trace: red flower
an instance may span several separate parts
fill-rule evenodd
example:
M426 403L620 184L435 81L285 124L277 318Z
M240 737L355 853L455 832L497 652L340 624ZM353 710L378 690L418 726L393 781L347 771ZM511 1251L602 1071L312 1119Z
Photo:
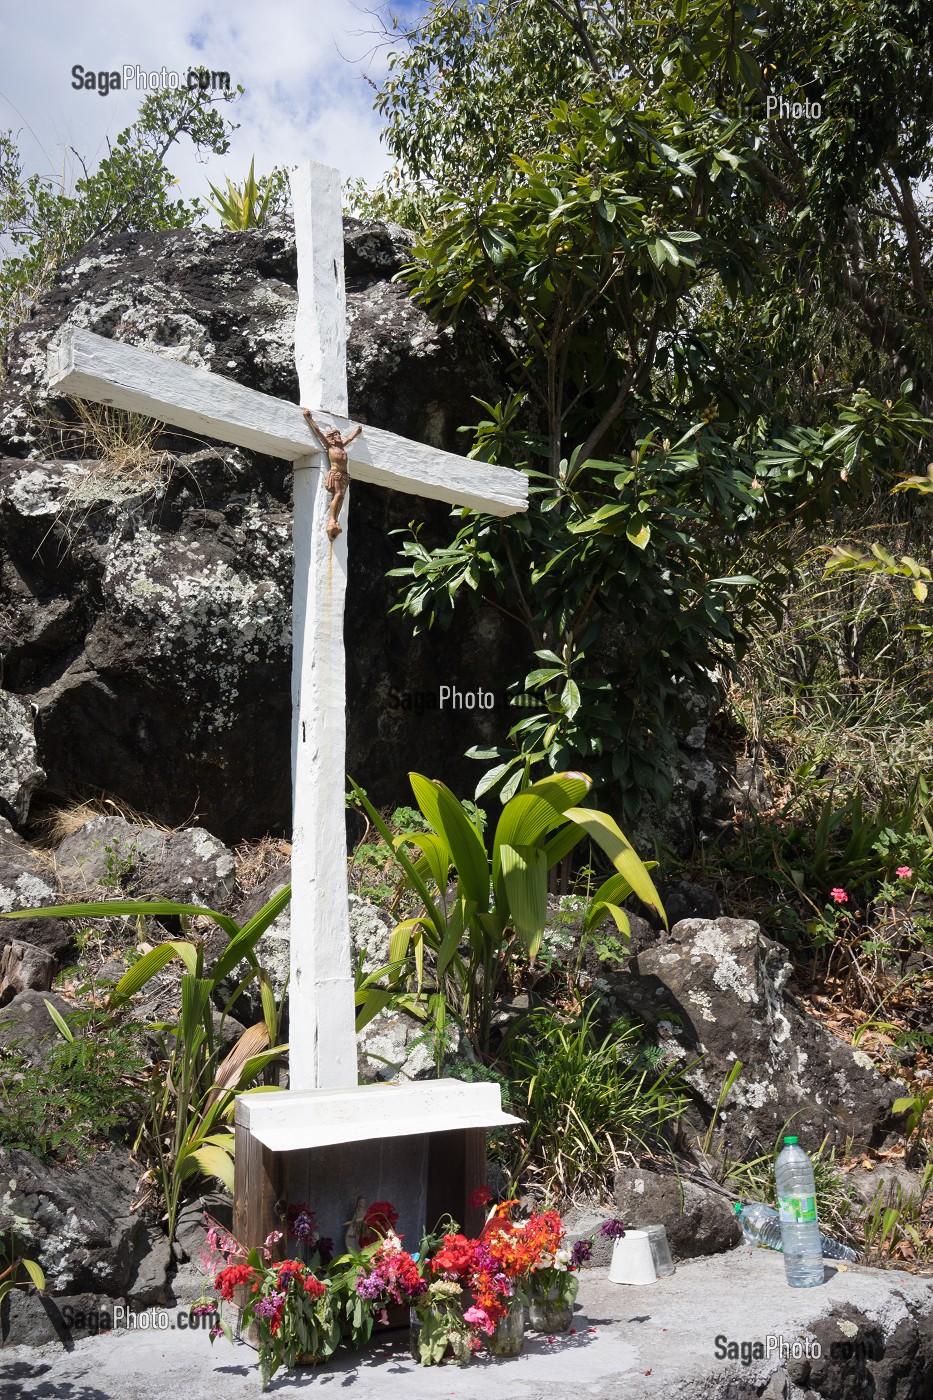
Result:
M362 1227L360 1231L360 1247L365 1247L373 1243L377 1239L385 1237L390 1231L394 1231L398 1221L398 1212L391 1202L375 1202L369 1206L365 1213Z
M474 1209L478 1209L488 1204L492 1197L492 1194L488 1187L484 1185L477 1188L472 1194L470 1200L470 1206Z
M290 1277L296 1277L300 1280L304 1274L305 1268L303 1264L297 1260L286 1260L281 1263L278 1268L277 1282L279 1289L285 1289L288 1285Z
M313 1298L320 1298L326 1291L326 1285L312 1274L308 1274L303 1283L303 1288L306 1294Z
M227 1301L232 1301L236 1287L245 1285L253 1280L254 1272L251 1266L244 1264L236 1264L228 1267L218 1273L214 1281L214 1286Z
M460 1277L466 1275L473 1265L475 1246L475 1242L467 1239L461 1234L449 1234L444 1237L444 1243L432 1260L432 1270L436 1273L447 1273Z

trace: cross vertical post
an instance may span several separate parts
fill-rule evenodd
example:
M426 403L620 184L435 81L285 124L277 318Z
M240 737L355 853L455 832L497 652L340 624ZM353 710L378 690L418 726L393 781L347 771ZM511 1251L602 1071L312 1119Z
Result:
M357 1084L354 984L348 917L345 797L345 660L343 630L346 588L349 492L342 511L343 532L332 542L323 527L330 501L325 486L327 458L319 451L294 463L294 556L292 708L292 761L293 805L289 1044L289 1087L299 1090L349 1088ZM295 332L295 352L301 404L341 417L347 415L346 328L341 182L336 169L306 162L291 177L298 264L298 307Z

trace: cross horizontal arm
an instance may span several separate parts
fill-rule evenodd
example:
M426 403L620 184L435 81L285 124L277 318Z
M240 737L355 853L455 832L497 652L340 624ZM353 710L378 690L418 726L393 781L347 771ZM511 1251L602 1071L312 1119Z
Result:
M226 377L78 329L68 328L49 350L50 387L64 395L87 399L148 416L181 429L292 462L321 450L303 418L300 407L237 384ZM527 480L522 473L506 468L480 463L369 426L347 449L352 479L505 517L527 508ZM322 427L338 426L344 434L351 426L349 420L315 410Z

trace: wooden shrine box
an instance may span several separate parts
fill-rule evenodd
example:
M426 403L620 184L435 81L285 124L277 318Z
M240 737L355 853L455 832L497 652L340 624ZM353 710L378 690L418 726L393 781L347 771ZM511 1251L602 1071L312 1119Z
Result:
M359 1195L368 1202L389 1201L399 1210L398 1228L408 1249L417 1251L423 1231L447 1213L469 1234L480 1229L486 1212L470 1203L476 1189L485 1185L487 1130L520 1121L502 1111L498 1085L445 1080L360 1086L341 1090L284 1091L241 1096L236 1100L234 1234L248 1248L259 1246L273 1230L284 1228L284 1205L305 1201L316 1215L320 1234L333 1238L337 1253L343 1252L345 1230Z

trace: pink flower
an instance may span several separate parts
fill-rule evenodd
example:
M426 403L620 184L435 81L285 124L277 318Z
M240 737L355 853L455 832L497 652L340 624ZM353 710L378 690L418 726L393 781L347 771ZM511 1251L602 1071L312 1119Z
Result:
M469 1326L478 1328L490 1336L495 1330L495 1324L484 1309L476 1306L472 1306L465 1310L463 1316L464 1320Z
M838 904L843 904L848 902L849 897L846 891L839 887L835 887L830 891L830 895L833 901Z
M895 872L898 877L904 879L911 879L913 875L912 869L908 866L899 866Z

